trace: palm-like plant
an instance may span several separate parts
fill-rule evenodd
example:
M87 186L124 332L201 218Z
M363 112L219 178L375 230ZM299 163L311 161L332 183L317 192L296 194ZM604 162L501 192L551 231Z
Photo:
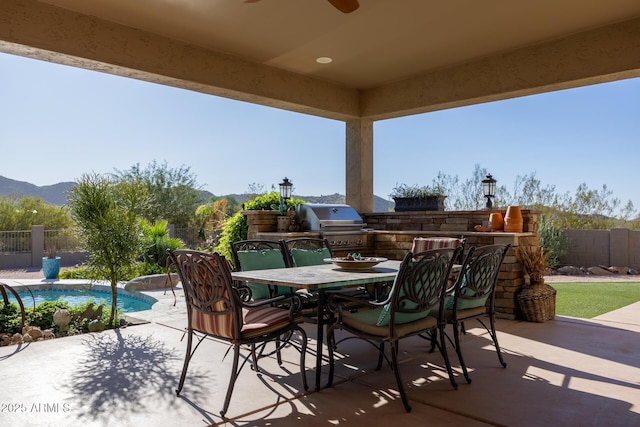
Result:
M150 201L146 188L140 182L123 182L115 183L105 177L95 174L89 174L83 176L69 194L68 203L71 216L78 226L79 235L89 253L89 268L95 272L97 277L106 277L111 284L112 304L108 326L112 328L117 311L117 285L126 275L141 252L142 244L138 219Z
M166 266L167 254L167 249L175 250L184 247L184 243L179 239L170 237L168 231L168 221L164 220L158 221L151 223L145 220L140 220L140 226L142 234L143 248L143 252L142 257L145 262L163 268Z

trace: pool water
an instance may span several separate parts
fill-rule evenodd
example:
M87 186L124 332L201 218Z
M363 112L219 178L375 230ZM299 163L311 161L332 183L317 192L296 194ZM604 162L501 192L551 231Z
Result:
M33 307L34 301L36 305L46 301L58 301L63 300L71 306L87 303L91 301L96 305L103 304L110 309L112 300L110 291L104 291L93 289L68 289L64 290L58 289L39 289L37 290L32 290L33 296L27 291L20 291L18 294L22 300L25 308ZM153 303L137 297L119 292L117 296L117 307L121 312L126 313L141 311L151 309Z

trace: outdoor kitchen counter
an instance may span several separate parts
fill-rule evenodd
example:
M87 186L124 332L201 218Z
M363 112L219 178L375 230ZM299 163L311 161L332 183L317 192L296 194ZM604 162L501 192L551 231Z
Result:
M486 232L450 231L394 230L370 230L368 233L372 244L373 250L376 256L386 257L390 259L401 259L407 252L411 250L414 237L453 237L458 238L462 237L466 239L466 247L477 246L481 246L493 244L511 244L514 248L523 244L530 245L532 239L537 239L536 234L531 232L514 233L508 232Z

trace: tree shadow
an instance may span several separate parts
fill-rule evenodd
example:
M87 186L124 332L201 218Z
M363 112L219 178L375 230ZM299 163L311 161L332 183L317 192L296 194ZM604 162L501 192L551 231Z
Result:
M296 362L285 361L282 365L265 366L265 359L260 359L259 370L254 370L249 360L240 372L234 388L228 412L222 417L220 411L223 406L223 397L227 390L229 377L231 373L230 367L226 366L222 368L223 375L218 378L205 374L205 378L210 386L214 384L224 392L218 399L211 399L211 395L202 393L192 385L192 380L199 373L192 371L194 363L189 364L188 381L179 398L203 416L203 422L210 426L226 425L239 418L243 418L247 414L266 411L270 413L283 404L289 403L308 393L303 390L299 368ZM248 393L259 393L261 397L265 394L274 400L269 403L265 403L266 407L256 407L257 401L245 400ZM241 364L249 355L249 347L243 346L240 362ZM205 338L222 345L229 345L224 341L219 341L214 338ZM194 357L204 357L201 349ZM310 378L309 372L306 372L308 382ZM269 357L275 361L275 354ZM296 339L296 347L300 344ZM244 390L240 390L241 386Z
M72 393L77 396L82 405L78 409L78 418L86 417L95 420L105 420L114 412L145 413L163 406L167 408L174 407L177 401L175 391L178 382L180 371L174 366L183 357L178 350L167 348L163 342L153 338L153 336L123 335L119 329L111 333L89 334L82 342L87 348L85 355L81 358L68 383ZM195 381L190 386L202 391L201 382ZM153 408L147 407L151 403ZM149 396L154 396L150 401Z

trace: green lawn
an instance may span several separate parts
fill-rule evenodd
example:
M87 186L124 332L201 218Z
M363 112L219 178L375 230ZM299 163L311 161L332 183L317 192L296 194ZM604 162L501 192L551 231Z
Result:
M638 301L640 301L640 282L610 282L606 283L596 282L577 282L575 283L551 283L549 284L557 290L556 303L556 314L581 318L591 318L620 308Z

